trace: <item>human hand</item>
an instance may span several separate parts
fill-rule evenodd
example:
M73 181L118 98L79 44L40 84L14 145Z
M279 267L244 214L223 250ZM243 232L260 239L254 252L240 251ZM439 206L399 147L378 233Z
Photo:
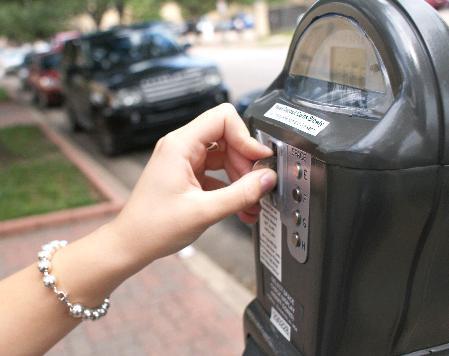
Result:
M231 214L238 213L241 220L247 223L256 223L260 209L258 202L263 195L274 188L277 178L275 172L267 168L251 172L253 161L271 156L273 152L252 138L243 122L232 105L223 104L206 112L185 126L168 134L157 143L151 158L124 209L111 224L114 233L125 241L126 248L147 262L171 254L190 244L211 225ZM206 175L206 170L219 170L224 168L233 183L228 186L223 182ZM206 148L210 142L217 142L219 149L211 152Z

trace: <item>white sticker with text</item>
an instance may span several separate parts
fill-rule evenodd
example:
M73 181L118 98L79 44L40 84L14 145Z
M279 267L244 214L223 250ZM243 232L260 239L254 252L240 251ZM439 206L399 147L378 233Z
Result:
M291 341L291 328L284 318L280 315L278 311L272 307L271 310L271 315L270 320L271 322L282 335L289 341Z
M316 136L328 126L329 122L319 118L317 116L309 114L300 110L287 106L282 104L276 103L271 109L266 112L264 116L283 123L313 136Z
M260 246L259 250L260 254L260 260L271 273L280 281L282 281L282 224L280 212L271 203L268 195L261 200L261 205L262 209L260 215Z

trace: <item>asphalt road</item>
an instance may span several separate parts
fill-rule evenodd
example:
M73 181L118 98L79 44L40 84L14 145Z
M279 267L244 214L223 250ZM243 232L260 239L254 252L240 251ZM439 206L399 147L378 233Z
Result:
M212 47L210 48L193 48L190 54L210 58L218 63L224 78L230 89L232 97L235 98L249 91L267 87L281 70L288 48L269 47L261 48L232 48ZM241 223L235 216L229 218L213 226L205 232L195 244L195 247L201 250L250 290L255 291L255 267L253 247L251 240L250 227ZM79 147L83 149L108 170L130 189L134 186L152 152L152 147L148 147L123 154L115 158L106 158L98 149L92 136L85 133L71 133L64 111L60 108L51 108L42 110L47 122ZM29 94L21 93L19 97L29 103ZM224 172L217 172L218 177L224 177ZM9 81L9 85L17 86L17 82Z
M251 91L268 87L272 82L280 73L287 55L288 47L232 47L228 48L224 47L201 47L199 48L192 48L191 53L196 55L214 60L220 68L226 84L229 86L231 94L232 100L235 100L246 93Z

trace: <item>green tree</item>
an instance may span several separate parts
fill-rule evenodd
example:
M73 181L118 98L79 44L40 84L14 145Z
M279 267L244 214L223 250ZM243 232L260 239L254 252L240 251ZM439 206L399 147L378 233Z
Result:
M46 0L3 0L0 5L0 34L14 41L18 42L29 41L37 39L44 39L49 37L55 33L66 28L66 19L74 13L75 8L70 1Z
M0 5L0 34L14 41L19 42L29 41L51 37L55 33L67 29L69 21L73 16L84 13L90 15L98 29L105 12L112 6L116 6L120 14L122 14L127 0L23 0L1 0Z
M166 1L162 0L126 0L126 6L130 6L129 7L132 13L133 19L138 22L141 21L145 21L152 20L160 18L159 13L161 5Z
M193 19L197 19L208 12L214 10L216 7L216 0L178 0L176 1L182 9L183 15L186 18Z
M86 12L90 15L94 22L97 28L99 28L103 17L106 11L113 5L114 5L113 1L109 0L85 0L83 1L78 1L80 8L80 13Z

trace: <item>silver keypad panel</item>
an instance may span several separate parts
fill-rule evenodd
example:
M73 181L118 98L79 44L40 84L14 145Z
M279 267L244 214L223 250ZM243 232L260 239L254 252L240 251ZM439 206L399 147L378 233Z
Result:
M277 159L278 187L271 195L271 200L274 206L280 211L282 223L286 228L287 234L284 238L286 238L288 247L290 253L298 262L303 263L307 262L309 239L309 218L311 166L312 158L310 154L297 148L287 144L259 130L256 133L257 139L264 144L274 149Z
M309 208L310 202L310 183L311 161L311 155L297 148L285 144L287 153L287 157L282 159L287 163L283 178L287 183L283 186L286 190L285 199L283 202L283 209L281 209L281 218L284 224L287 228L289 252L301 263L305 263L308 255ZM288 196L287 192L291 192L290 197Z

